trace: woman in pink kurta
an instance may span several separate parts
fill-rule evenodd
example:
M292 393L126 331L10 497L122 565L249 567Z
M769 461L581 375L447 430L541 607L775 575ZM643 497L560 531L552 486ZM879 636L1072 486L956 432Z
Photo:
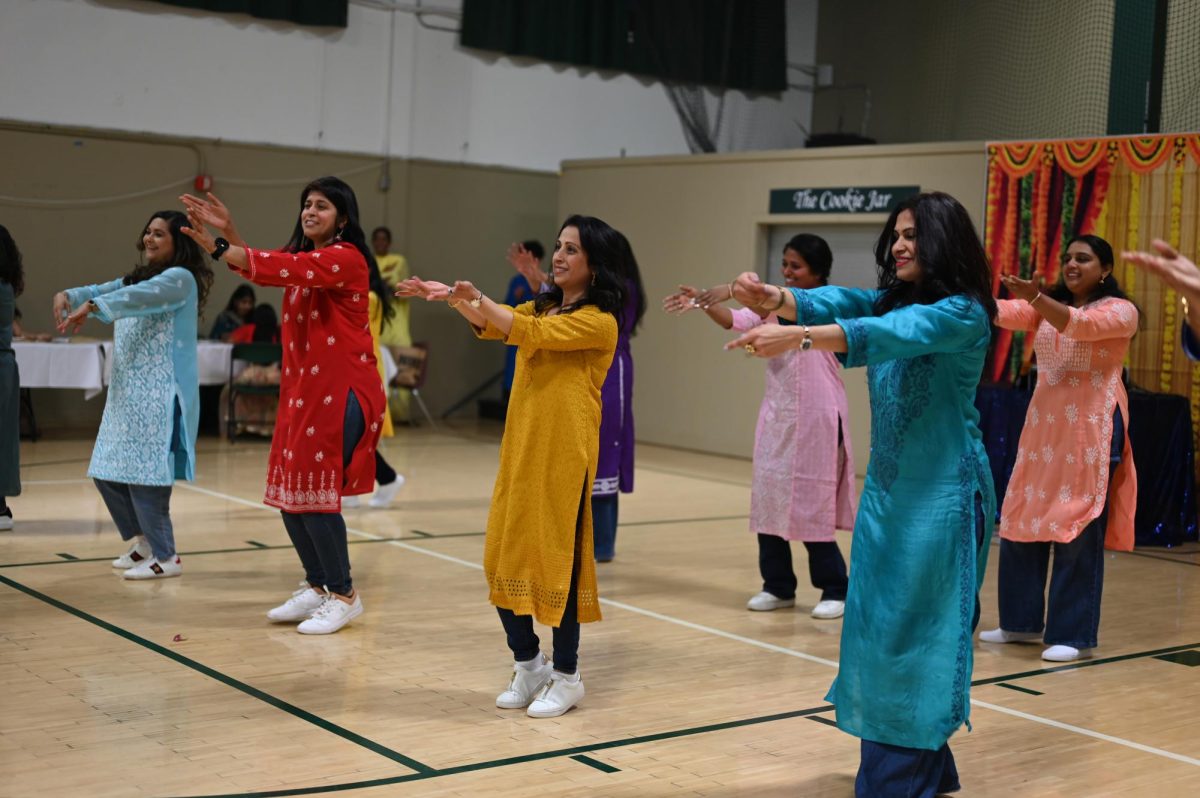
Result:
M803 541L808 554L810 578L813 586L821 590L821 599L811 612L816 618L837 618L843 614L848 578L845 562L834 537L835 529L853 529L855 518L855 488L853 462L847 424L848 405L836 358L831 352L791 351L767 361L766 385L756 427L750 529L757 534L763 590L748 601L748 609L761 611L793 606L798 582L793 570L789 541ZM728 285L721 285L702 293L686 286L663 302L668 311L681 311L700 306L719 326L743 332L763 324L777 323L773 313L764 318L750 308L728 309L719 304L730 298ZM827 283L833 257L824 239L803 233L790 240L784 249L782 267L787 286L810 289Z
M1032 282L1006 276L1005 284L1016 299L998 302L997 326L1033 333L1039 373L1001 513L1001 551L999 573L1000 629L980 633L983 641L1003 643L1041 638L1049 645L1042 657L1052 661L1069 661L1088 655L1097 642L1103 575L1103 548L1127 551L1133 549L1137 480L1125 429L1129 417L1127 394L1121 379L1123 361L1138 324L1138 309L1123 295L1112 276L1113 250L1102 238L1076 235L1067 249L1058 286L1044 294ZM1055 551L1048 610L1043 624L1045 585L1051 550Z
M289 244L280 250L251 249L237 233L227 209L211 194L207 201L185 195L192 230L187 233L205 249L254 284L283 287L281 337L283 356L279 406L268 464L265 503L278 508L305 572L305 583L286 601L266 614L271 621L298 622L297 631L306 634L332 634L363 612L362 601L351 581L346 528L340 506L342 496L370 492L374 486L375 454L385 410L383 387L376 365L368 320L370 251L359 223L357 201L352 189L339 178L325 177L310 182L301 193L300 212ZM203 225L214 226L229 238L212 238Z

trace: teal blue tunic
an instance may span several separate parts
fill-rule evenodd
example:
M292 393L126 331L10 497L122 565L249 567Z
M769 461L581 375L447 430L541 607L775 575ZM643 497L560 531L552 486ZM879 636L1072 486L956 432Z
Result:
M13 287L8 283L0 280L0 496L8 497L20 495L21 491L19 468L19 374L14 352L11 345L15 308Z
M957 295L929 305L912 305L874 316L875 291L826 287L806 291L794 289L799 324L839 324L845 332L849 351L840 358L846 367L867 366L872 425L870 459L854 532L848 593L841 640L839 673L826 698L836 705L838 726L850 734L876 742L935 751L969 718L969 687L973 664L972 625L976 594L982 581L995 510L995 494L973 402L991 335L991 322L978 302ZM982 546L976 545L976 507L986 520Z
M108 396L88 472L89 477L138 485L168 486L176 479L194 480L195 452L199 415L197 352L198 291L194 277L186 268L176 266L140 283L126 286L121 279L66 291L72 309L91 299L99 308L92 317L114 325L114 353Z

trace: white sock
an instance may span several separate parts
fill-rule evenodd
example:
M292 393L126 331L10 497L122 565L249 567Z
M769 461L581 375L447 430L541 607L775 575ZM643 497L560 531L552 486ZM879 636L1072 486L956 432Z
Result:
M559 676L561 680L571 684L579 683L580 677L578 670L572 674L566 674L556 671L555 674Z
M518 661L515 663L516 667L528 671L532 671L541 667L544 662L544 657L540 652L537 656L527 661Z

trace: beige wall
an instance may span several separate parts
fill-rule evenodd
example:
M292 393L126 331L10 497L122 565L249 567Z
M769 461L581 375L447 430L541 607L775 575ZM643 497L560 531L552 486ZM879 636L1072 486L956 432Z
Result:
M704 286L725 282L740 272L765 263L767 230L772 225L884 222L887 216L771 216L766 212L771 188L918 185L924 190L943 190L959 198L980 226L984 204L985 157L982 144L908 145L790 151L737 156L704 156L576 162L564 163L559 193L560 216L574 211L599 216L627 234L641 265L649 306L644 325L633 343L636 377L634 398L638 440L739 456L750 456L763 383L763 363L720 348L732 336L695 312L679 319L662 313L659 301L681 282ZM858 472L864 474L869 436L869 414L863 369L844 372L850 402Z
M512 272L503 259L506 244L518 238L552 235L555 228L556 174L452 164L393 160L386 166L391 183L387 193L378 189L385 162L371 157L299 150L6 124L0 127L0 222L9 228L24 254L27 288L19 302L29 329L49 331L51 327L50 304L55 290L121 276L137 259L135 243L148 216L155 210L180 207L177 198L200 170L214 176L216 193L232 208L244 237L257 246L280 246L288 240L294 223L300 189L311 178L328 173L342 176L356 191L364 228L386 223L394 232L395 250L406 254L416 274L443 279L471 279L493 294L501 293ZM413 338L434 340L426 399L436 414L503 364L500 349L484 344L465 345L470 335L443 306L413 308ZM35 399L42 427L95 427L102 407L101 400L84 403L75 391L39 391ZM239 280L220 266L200 326L206 331ZM89 321L81 334L110 338L111 328ZM279 289L258 288L259 300L278 303Z

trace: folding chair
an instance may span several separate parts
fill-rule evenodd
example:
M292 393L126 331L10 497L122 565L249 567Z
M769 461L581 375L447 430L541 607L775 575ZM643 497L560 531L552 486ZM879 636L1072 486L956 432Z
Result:
M278 398L280 391L279 385L262 385L238 383L234 378L234 362L239 361L252 364L265 365L282 362L282 345L278 343L259 342L244 344L235 344L231 352L228 399L226 416L228 440L235 441L238 433L238 424L236 416L236 400L239 395L272 395Z
M397 372L389 385L407 389L416 401L425 417L432 427L436 428L437 424L419 392L427 377L429 344L425 341L419 341L408 347L397 346L389 347L397 366Z

